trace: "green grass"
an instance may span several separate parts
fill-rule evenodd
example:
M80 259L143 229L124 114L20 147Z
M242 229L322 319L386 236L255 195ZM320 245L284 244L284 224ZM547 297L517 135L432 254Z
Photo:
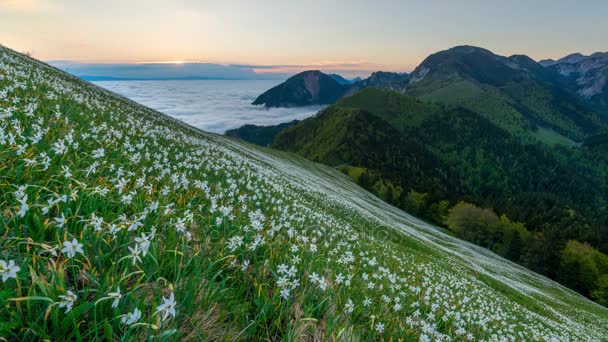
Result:
M567 146L571 146L576 143L568 138L549 128L539 127L536 133L537 139L542 142L551 146L560 145Z
M297 340L452 339L461 341L510 337L520 340L548 340L559 337L572 340L604 339L608 330L608 311L548 280L516 266L488 252L459 241L385 203L360 188L338 171L289 154L260 148L200 131L4 48L0 51L0 261L14 261L19 268L14 277L1 268L0 336L9 340ZM172 293L175 299L175 314L158 309ZM83 246L74 256L61 250L73 239ZM120 288L121 294L114 308L111 294ZM126 314L141 312L140 318L128 321ZM64 300L69 291L77 297L71 302ZM135 248L148 250L133 259Z

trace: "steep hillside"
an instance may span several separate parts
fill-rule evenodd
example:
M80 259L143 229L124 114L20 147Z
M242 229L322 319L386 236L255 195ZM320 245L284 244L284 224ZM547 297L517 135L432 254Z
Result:
M562 279L564 268L560 261L560 253L568 240L584 241L606 253L608 252L608 213L605 209L608 193L606 182L602 179L607 163L600 158L601 153L592 153L586 148L565 148L556 152L543 145L526 144L478 113L462 108L437 105L395 92L372 89L366 89L350 97L346 97L317 115L280 132L271 146L296 153L311 160L337 167L352 177L362 186L388 202L443 225L448 214L448 209L461 201L471 202L483 208L492 208L498 213L523 224L526 229L537 234L527 235L508 253L510 235L497 232L487 227L488 237L469 237L473 241L501 253L513 260L567 284L571 281ZM590 283L582 293L589 295L595 286ZM608 272L606 267L600 274Z
M222 136L205 133L0 46L0 252L0 336L10 340L143 340L154 336L160 340L320 340L427 339L488 340L503 339L585 341L604 339L608 331L608 310L551 281L470 244L461 241L377 199L334 170L287 153L256 148Z
M292 107L325 104L331 104L344 95L349 87L348 85L341 84L333 78L319 71L316 70L312 71L306 71L293 76L282 83L261 94L252 104L257 105L263 105L267 107Z
M462 106L479 113L502 128L527 141L539 140L550 143L557 141L568 141L563 138L580 142L587 136L597 133L602 125L600 117L583 101L563 88L558 75L546 69L526 56L519 55L508 57L498 56L487 50L470 46L461 46L436 53L426 58L410 75L402 87L407 93L421 98L443 103Z

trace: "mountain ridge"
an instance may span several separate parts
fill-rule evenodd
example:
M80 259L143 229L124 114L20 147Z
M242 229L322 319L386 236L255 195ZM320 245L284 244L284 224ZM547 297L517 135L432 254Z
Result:
M526 56L518 55L507 57L496 55L486 49L470 46L459 46L430 55L411 73L409 78L402 84L403 92L425 99L442 103L461 106L480 113L500 126L531 142L538 138L538 128L549 127L561 135L580 142L585 136L597 133L602 124L600 116L591 112L589 106L562 88L560 81L556 75Z
M600 150L607 138L593 135L583 147L553 150L547 145L528 144L483 115L462 107L449 106L421 100L398 92L369 88L343 98L317 115L279 132L271 147L296 153L308 159L336 167L352 177L359 184L390 203L440 224L445 223L448 207L463 201L485 208L493 208L498 214L520 223L523 230L515 248L512 241L492 242L468 232L468 239L504 255L537 271L563 282L589 296L595 285L589 283L583 288L564 276L566 271L560 263L561 250L567 241L580 239L608 254L608 211L601 209L608 200L608 184L601 179L608 160ZM506 250L496 249L496 243L504 243ZM597 163L597 169L589 169L586 165ZM499 240L510 235L505 232Z

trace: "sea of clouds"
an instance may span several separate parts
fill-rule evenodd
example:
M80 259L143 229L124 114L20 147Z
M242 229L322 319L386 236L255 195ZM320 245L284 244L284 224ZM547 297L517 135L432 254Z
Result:
M160 81L102 81L92 82L97 85L124 96L144 105L174 117L203 130L222 134L228 129L237 128L245 124L272 125L291 121L295 119L299 120L315 115L323 106L317 106L290 108L277 108L267 109L261 106L250 105L257 96L281 82L280 80L182 80Z

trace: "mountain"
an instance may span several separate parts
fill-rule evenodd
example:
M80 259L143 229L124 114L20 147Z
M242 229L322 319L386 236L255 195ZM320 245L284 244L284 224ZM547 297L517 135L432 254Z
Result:
M266 107L289 107L313 105L331 104L344 95L349 87L346 85L341 84L331 77L317 70L305 71L291 77L284 82L274 87L260 95L252 104L255 105L263 105Z
M260 146L269 146L272 142L275 136L282 130L288 127L295 125L301 121L297 120L293 120L293 121L276 125L264 126L251 125L251 124L244 125L236 129L226 130L225 135L253 143Z
M608 159L585 151L585 147L565 149L557 153L545 145L526 143L485 116L466 108L442 105L395 92L369 88L343 99L316 115L278 133L271 146L295 153L308 159L336 167L353 178L356 182L388 202L415 214L440 223L445 223L449 207L464 201L483 208L490 208L509 219L521 223L516 230L522 230L516 248L511 239L514 233L491 233L478 226L460 236L481 245L539 272L556 279L589 296L595 287L589 282L584 288L563 277L566 271L560 262L561 252L568 240L584 241L608 254L608 211L604 208L608 198L608 186L602 178L608 168Z
M330 104L341 98L370 87L393 90L438 103L460 106L476 112L527 143L541 142L550 145L559 144L569 146L580 143L587 137L599 133L608 118L602 114L607 102L603 90L606 86L606 69L602 68L603 54L594 54L591 62L579 54L573 54L551 65L552 61L544 61L541 65L525 55L499 56L486 49L470 46L458 46L453 48L430 55L411 74L384 72L375 72L368 78L343 87L335 91L338 82L331 88L319 90L318 94L327 98L324 104ZM268 102L275 106L295 106L321 102L317 101L296 101L291 98L310 97L304 86L291 86L292 83L305 84L289 80L264 94L254 103L259 104ZM576 89L565 75L579 80L581 89ZM590 70L584 80L577 76L583 70ZM574 73L568 70L575 64L581 71ZM270 101L265 99L271 91Z
M368 87L372 87L389 89L393 89L393 85L397 84L407 78L407 73L380 72L375 72L369 77L363 80L356 78L351 81L345 79L339 75L335 74L327 75L319 71L305 71L290 78L281 84L265 92L256 99L253 103L255 105L264 105L267 107L290 107L303 106L317 104L332 104L345 95L349 95Z
M340 75L336 74L328 74L328 76L329 76L339 83L343 85L349 85L353 83L353 82L344 78Z
M446 104L462 106L482 115L502 128L529 142L540 141L551 144L556 143L569 144L582 141L585 137L597 133L604 123L601 117L584 101L564 88L560 75L540 65L527 56L519 55L508 57L500 56L481 48L470 46L458 46L429 56L410 74L408 79L402 83L401 91L420 98Z
M371 87L377 88L388 89L395 89L399 83L407 79L407 73L402 73L388 72L378 71L373 73L367 78L354 83L348 93L352 94L363 89Z
M600 112L606 117L608 117L608 52L602 53L598 52L588 56L577 53L569 55L556 61L548 60L539 62L548 69L564 77L567 81L570 87L580 96L589 102L594 109Z

